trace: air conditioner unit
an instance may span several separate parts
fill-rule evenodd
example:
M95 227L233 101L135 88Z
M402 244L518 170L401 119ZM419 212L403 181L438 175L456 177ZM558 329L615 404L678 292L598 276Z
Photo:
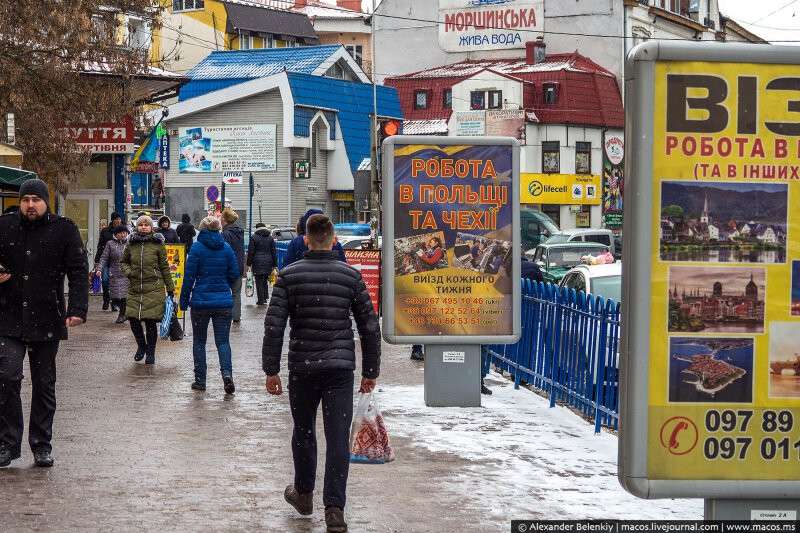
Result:
M704 25L709 28L714 29L716 29L716 24L714 20L710 17L706 16L704 20Z

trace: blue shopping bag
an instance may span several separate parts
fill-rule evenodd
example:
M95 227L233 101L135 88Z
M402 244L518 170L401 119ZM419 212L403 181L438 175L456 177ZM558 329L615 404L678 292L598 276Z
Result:
M102 292L102 281L100 273L95 273L92 277L91 290L93 294L98 294Z
M170 327L174 313L175 315L176 306L175 302L172 298L168 297L165 303L164 313L160 323L159 334L162 339L167 339L170 335Z

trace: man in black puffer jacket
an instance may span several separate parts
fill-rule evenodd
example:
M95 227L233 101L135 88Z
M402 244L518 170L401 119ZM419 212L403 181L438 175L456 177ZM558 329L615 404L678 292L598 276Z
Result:
M275 241L271 235L270 231L262 222L256 225L256 230L251 237L247 253L246 265L251 268L255 281L257 296L257 305L261 306L266 304L268 299L269 277L275 267L277 267L277 253Z
M326 215L314 215L308 219L305 239L309 249L304 258L283 269L275 285L265 321L265 335L263 343L263 368L267 376L266 388L270 394L281 395L282 387L279 372L286 320L291 319L290 343L288 356L290 405L294 422L292 446L295 469L295 481L285 489L285 499L302 515L311 515L316 468L316 452L315 419L318 406L322 401L327 450L323 499L328 532L348 531L343 516L350 456L349 434L353 413L353 393L355 362L355 346L350 315L352 310L361 339L362 359L361 391L367 393L374 389L380 366L380 332L377 317L360 272L340 261L333 251L334 227Z

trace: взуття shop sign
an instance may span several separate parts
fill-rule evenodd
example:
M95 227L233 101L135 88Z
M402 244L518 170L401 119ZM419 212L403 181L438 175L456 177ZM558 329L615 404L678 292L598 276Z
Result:
M94 154L122 154L134 152L134 134L133 121L129 116L117 122L88 125L68 126L63 128L67 135L74 138L79 148Z
M525 48L525 42L534 40L543 27L544 17L544 0L439 0L439 42L442 49L449 52Z

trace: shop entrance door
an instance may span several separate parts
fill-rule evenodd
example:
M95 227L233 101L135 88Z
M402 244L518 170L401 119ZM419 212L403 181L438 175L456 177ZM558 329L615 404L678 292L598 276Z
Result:
M63 202L63 215L71 220L77 225L87 253L87 260L92 268L101 229L108 225L113 204L113 198L111 194L83 194L78 193L67 195Z

